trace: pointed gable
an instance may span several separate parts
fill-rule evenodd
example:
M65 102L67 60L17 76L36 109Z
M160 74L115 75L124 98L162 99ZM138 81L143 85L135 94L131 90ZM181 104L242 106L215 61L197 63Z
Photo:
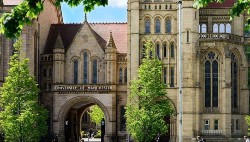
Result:
M63 49L64 47L61 37L60 30L56 40L54 47L55 48L59 49Z
M112 32L110 32L110 36L109 41L107 45L107 48L116 48L116 46L113 39Z

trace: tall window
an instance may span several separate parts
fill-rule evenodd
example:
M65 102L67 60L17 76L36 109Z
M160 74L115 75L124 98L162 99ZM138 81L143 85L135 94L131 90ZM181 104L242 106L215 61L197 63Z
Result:
M161 25L160 22L161 22L159 18L158 17L155 21L155 33L160 33L160 29Z
M218 33L218 24L213 24L213 33Z
M166 30L165 28L166 32L167 33L171 33L171 19L169 18L167 19L166 20L166 24L165 22L166 26Z
M165 66L163 69L163 83L166 84L167 84L167 68Z
M163 57L166 57L167 55L167 46L165 42L163 45Z
M121 131L125 131L126 129L126 121L125 112L125 108L126 107L122 106L120 108L120 129Z
M236 119L236 130L240 130L240 120L238 119Z
M97 59L94 59L93 62L93 84L97 84L98 78L98 66Z
M175 52L174 49L175 51L174 44L174 43L170 43L170 57L173 58L175 57Z
M43 77L47 77L47 71L45 67L43 70Z
M228 24L226 24L226 33L231 33L231 26L228 22Z
M127 68L125 68L124 71L124 83L127 83Z
M171 76L170 81L170 87L174 87L174 67L171 67L170 72L170 78Z
M74 60L73 64L74 62L74 83L77 84L78 82L78 60Z
M119 70L119 83L122 83L122 67L120 67Z
M88 83L88 53L86 52L84 52L83 57L83 83L86 84Z
M231 107L235 109L236 108L238 107L238 87L237 89L238 83L238 78L237 80L238 74L238 65L237 60L235 54L232 53L231 56Z
M205 130L209 130L210 128L210 124L208 119L207 118L204 122L204 128Z
M206 55L205 66L205 107L218 107L218 55L211 51Z
M207 33L207 25L206 24L202 24L201 27L201 33Z
M222 22L219 27L219 32L221 33L225 33L225 26Z
M156 45L156 56L159 60L160 58L160 44L158 42Z
M148 17L145 21L145 32L146 34L150 34L150 27L151 23L150 25L150 19Z
M189 44L189 30L187 30L187 41Z
M220 120L216 119L214 121L214 130L218 130L219 128L219 121Z
M50 68L49 71L49 77L52 77L52 68Z

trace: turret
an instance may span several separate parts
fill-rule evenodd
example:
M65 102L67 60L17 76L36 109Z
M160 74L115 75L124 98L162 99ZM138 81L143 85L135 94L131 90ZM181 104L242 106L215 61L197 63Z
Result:
M113 39L112 32L110 32L110 38L108 44L106 46L105 53L106 69L106 83L112 84L116 83L116 60L117 56L116 58L117 49Z
M61 33L59 33L54 46L53 51L53 69L54 67L53 72L54 73L53 82L55 84L60 83L64 83L64 69L65 59L64 55L65 51L64 48L60 34Z

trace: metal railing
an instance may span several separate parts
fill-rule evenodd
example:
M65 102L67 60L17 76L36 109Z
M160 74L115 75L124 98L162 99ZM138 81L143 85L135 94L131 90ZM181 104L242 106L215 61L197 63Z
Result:
M223 135L223 131L221 130L202 130L201 133L201 135L206 136L222 136Z
M243 36L233 35L235 34L223 33L200 33L199 36L200 41L213 40L224 40L229 42L242 43L244 42L244 38Z

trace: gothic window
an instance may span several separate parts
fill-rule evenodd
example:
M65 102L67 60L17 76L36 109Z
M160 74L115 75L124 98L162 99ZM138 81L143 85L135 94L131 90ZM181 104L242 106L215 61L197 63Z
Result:
M159 60L160 58L160 44L158 42L156 45L156 56Z
M173 58L175 57L175 52L174 49L175 51L174 47L174 43L171 43L170 46L170 57Z
M161 25L160 22L161 22L159 18L158 17L155 21L155 33L158 33L156 34L160 33L160 29Z
M163 83L166 84L167 84L167 68L165 66L163 69Z
M161 9L161 5L159 5L159 9Z
M166 3L165 8L166 9L168 9L168 5Z
M83 54L83 83L86 84L88 83L88 54L89 53L85 52Z
M236 119L236 130L240 130L240 120L238 119Z
M122 131L126 131L126 121L125 112L125 108L126 107L122 106L120 108L120 130Z
M201 33L207 33L207 25L206 24L202 24L201 27Z
M174 87L174 67L171 67L170 72L170 87Z
M167 46L166 42L164 42L163 47L163 57L167 57Z
M43 77L47 77L47 71L45 67L43 70Z
M93 62L93 84L97 84L98 78L98 66L97 59L94 59Z
M215 53L211 51L206 55L205 66L205 107L218 107L218 72L218 55Z
M122 83L122 67L120 67L119 70L119 83Z
M78 82L78 60L74 60L73 64L74 62L74 83L77 84Z
M228 22L226 25L226 33L231 33L231 26Z
M145 54L146 50L145 43L144 42L142 46L142 50L141 54L143 55L141 55L142 59L145 58Z
M214 121L214 130L218 130L219 128L219 121L220 120L216 119Z
M218 24L213 24L213 33L218 33Z
M238 108L238 102L237 104L238 100L238 78L237 80L238 76L238 64L235 54L232 53L231 56L231 107L234 109Z
M52 77L52 68L50 68L49 71L49 77Z
M125 68L124 71L124 83L127 83L127 68Z
M150 19L148 17L145 21L145 32L146 34L150 34L150 24L151 26Z
M187 41L189 44L189 30L187 30Z
M225 33L225 26L222 22L219 27L219 32L221 33Z
M165 27L166 25L166 30L165 28L166 32L167 33L171 33L171 19L169 18L167 18L166 21L165 25L166 23Z

